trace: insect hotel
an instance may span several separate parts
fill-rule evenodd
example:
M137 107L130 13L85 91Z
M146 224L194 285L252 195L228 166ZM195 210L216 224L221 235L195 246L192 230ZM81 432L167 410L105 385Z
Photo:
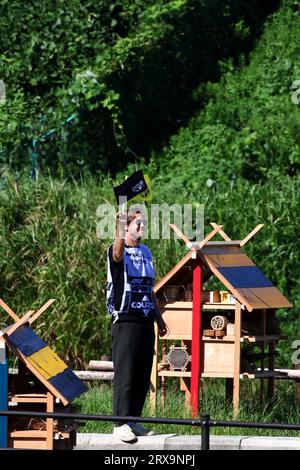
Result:
M51 299L36 312L30 310L21 318L0 298L0 305L15 322L0 332L0 410L47 412L69 412L71 402L78 396L86 391L87 387L82 383L68 366L56 355L32 329L31 325L55 300ZM72 420L55 420L49 417L44 421L40 418L30 418L19 416L0 416L0 448L55 449L72 449L76 442L76 431ZM12 351L18 359L18 374L9 374L8 351Z
M222 226L212 223L213 231L200 242L191 243L173 223L171 227L186 244L189 251L156 285L154 289L163 317L169 330L166 336L159 338L157 330L151 382L150 396L152 408L156 407L157 382L160 378L162 401L165 394L165 382L168 377L178 377L180 381L180 389L185 392L186 403L190 403L191 415L197 416L199 408L199 378L224 378L226 385L226 397L233 399L234 413L238 412L241 378L253 378L268 379L268 394L272 397L275 378L281 378L279 372L274 369L274 359L277 342L282 339L275 317L275 310L281 308L290 308L292 305L243 251L244 246L264 225L258 225L244 240L231 240L222 229ZM206 287L212 281L220 285L219 290L210 290ZM210 241L217 233L222 237L223 241ZM263 380L261 380L261 394L263 387Z

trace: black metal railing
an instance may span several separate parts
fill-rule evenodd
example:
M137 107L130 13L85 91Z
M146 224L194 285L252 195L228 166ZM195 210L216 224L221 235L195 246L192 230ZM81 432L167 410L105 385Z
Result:
M210 450L210 427L236 427L245 428L268 429L275 429L295 431L300 431L300 424L263 423L253 422L230 421L212 420L208 414L201 415L199 418L195 419L158 418L142 417L131 417L104 415L54 412L53 413L45 412L40 412L15 410L0 410L0 416L14 416L63 419L69 420L98 421L121 422L133 422L159 424L198 426L201 430L201 450Z

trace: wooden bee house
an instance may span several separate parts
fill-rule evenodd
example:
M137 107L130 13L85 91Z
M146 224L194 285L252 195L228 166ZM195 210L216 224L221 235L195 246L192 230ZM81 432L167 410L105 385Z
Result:
M154 290L164 319L168 326L169 332L163 338L159 338L157 332L150 392L152 407L156 405L157 377L161 379L163 396L165 377L180 377L180 388L186 393L186 401L190 403L192 416L197 416L199 407L199 379L209 377L226 378L226 395L233 398L234 412L238 412L241 378L268 378L268 393L273 394L274 379L277 375L274 370L274 356L277 343L282 337L276 328L274 319L275 309L292 307L292 305L254 263L242 249L245 244L263 225L258 226L243 240L232 241L220 227L212 223L213 231L201 242L191 243L175 225L170 225L184 241L189 249L188 253L157 283ZM169 344L180 341L183 348L190 354L190 360L183 370L174 370L167 361ZM205 291L205 284L213 275L222 286L220 291ZM213 236L218 233L222 236L223 241L210 241ZM259 345L259 352L250 351L253 345ZM158 342L162 342L161 349Z
M59 411L65 412L69 410L69 404L78 396L86 391L87 387L82 383L68 366L58 357L32 329L31 324L55 301L51 299L35 313L32 309L20 319L1 298L0 305L13 319L15 323L1 331L0 342L1 359L0 368L1 379L0 400L0 409L5 410L9 409L27 411L44 411L48 412ZM40 419L34 419L18 417L0 417L1 447L39 449L72 449L75 443L76 433L73 421L66 422L48 418L44 421ZM8 374L8 350L12 351L18 358L18 374Z

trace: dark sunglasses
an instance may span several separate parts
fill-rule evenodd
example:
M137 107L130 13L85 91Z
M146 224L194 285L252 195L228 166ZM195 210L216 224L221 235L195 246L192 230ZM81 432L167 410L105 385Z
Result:
M135 221L133 222L139 226L141 225L142 222L145 227L147 225L147 221L139 219L135 219L137 220L133 220Z

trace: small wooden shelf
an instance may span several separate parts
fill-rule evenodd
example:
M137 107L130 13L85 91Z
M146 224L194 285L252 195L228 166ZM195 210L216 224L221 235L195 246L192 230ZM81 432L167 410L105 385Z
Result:
M164 309L191 309L192 311L193 306L193 302L191 301L173 301L167 300L169 301L159 301L160 307ZM236 306L236 304L227 304L219 302L213 303L209 303L207 302L202 304L202 309L207 310L235 310ZM241 305L241 309L245 310L245 306Z
M206 303L202 304L202 309L205 310L235 310L236 306L236 304L215 303L214 303ZM241 309L244 310L246 306L242 305L241 305Z
M217 343L224 342L235 342L235 336L230 336L216 337L202 336L202 341L207 342L205 341L212 342L219 342Z
M178 377L191 377L191 371L180 371L176 370L176 371L169 370L167 371L160 371L158 372L158 376L163 377L173 377L171 376Z
M47 395L41 394L19 394L17 395L13 395L10 400L13 403L47 403Z
M248 342L268 342L277 341L281 339L286 339L284 336L280 335L245 335L241 337L241 342L247 341Z
M221 373L215 372L204 372L202 373L201 373L200 377L205 378L233 378L234 376L235 375L231 372L219 372Z

